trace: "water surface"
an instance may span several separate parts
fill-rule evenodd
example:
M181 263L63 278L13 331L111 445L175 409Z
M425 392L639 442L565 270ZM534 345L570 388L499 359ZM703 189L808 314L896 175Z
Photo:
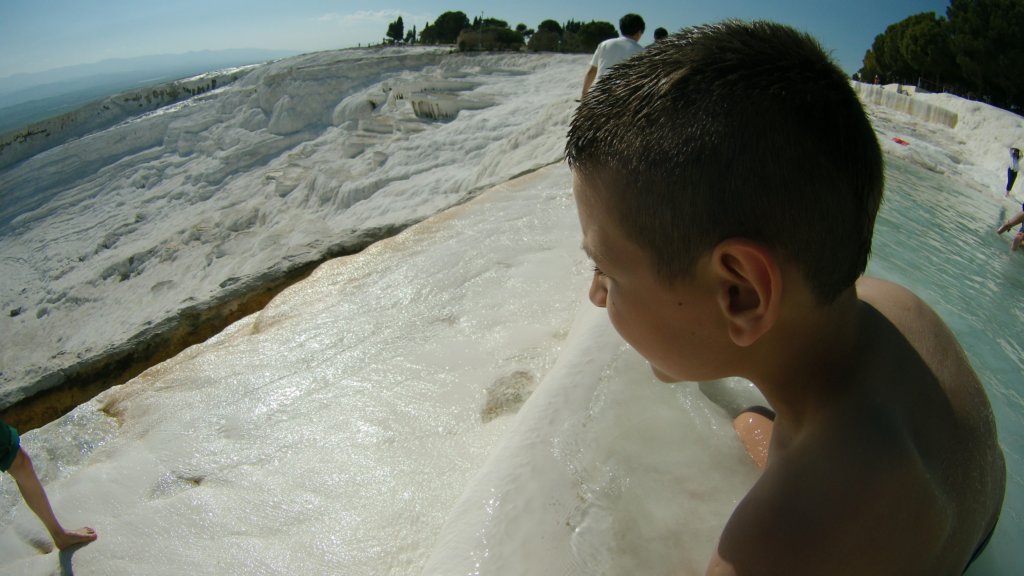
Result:
M1024 531L1024 521L1021 517L1024 494L1024 401L1021 396L1024 365L1022 346L1024 319L1024 252L1009 253L1010 233L999 237L994 231L998 225L1016 213L1016 206L995 196L959 188L955 180L888 155L886 196L876 224L873 252L867 273L899 282L917 293L936 309L959 339L990 396L1008 466L1007 492L999 525L987 550L968 573L973 576L1017 573L1024 564L1024 553L1019 546L1019 537Z

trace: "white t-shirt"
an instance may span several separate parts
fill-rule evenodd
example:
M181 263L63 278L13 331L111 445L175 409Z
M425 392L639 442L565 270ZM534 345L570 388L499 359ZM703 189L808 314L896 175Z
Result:
M597 67L597 75L594 79L598 78L612 66L627 59L637 53L643 51L643 47L636 41L631 38L620 37L603 41L599 45L595 51L591 61L591 66Z

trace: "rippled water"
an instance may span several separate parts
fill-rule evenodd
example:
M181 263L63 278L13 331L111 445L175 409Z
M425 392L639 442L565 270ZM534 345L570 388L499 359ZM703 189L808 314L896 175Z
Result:
M987 390L994 409L1008 466L1007 494L999 526L984 556L978 560L969 575L1019 574L1024 566L1024 552L1019 547L1019 537L1024 531L1024 399L1024 262L1024 253L1009 253L1010 233L1000 236L994 233L997 226L1016 213L1017 206L993 196L958 189L954 180L889 156L887 171L887 194L877 222L869 274L900 282L929 302L948 323L967 352Z

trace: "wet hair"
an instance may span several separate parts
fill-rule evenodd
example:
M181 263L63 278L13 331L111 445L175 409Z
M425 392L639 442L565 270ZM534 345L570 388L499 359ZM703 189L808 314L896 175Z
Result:
M620 18L619 25L619 31L624 36L631 36L639 32L643 32L645 29L645 23L642 17L637 14L629 13Z
M655 41L662 40L668 36L668 31L663 27L659 27L654 30L653 36Z
M668 282L691 276L697 260L727 238L742 237L770 246L800 269L820 302L828 303L853 284L865 269L884 182L881 152L873 130L845 74L830 59L814 39L783 24L731 20L682 30L603 74L576 111L569 130L565 156L572 170L616 212L625 235L651 254L660 277Z
M1011 154L1015 157L1019 157L1021 153L1020 149L1013 147L1015 148L1011 148Z

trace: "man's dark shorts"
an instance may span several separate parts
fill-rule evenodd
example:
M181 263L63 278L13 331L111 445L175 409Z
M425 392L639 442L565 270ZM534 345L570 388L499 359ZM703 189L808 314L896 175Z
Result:
M15 429L4 422L0 420L0 472L5 472L9 469L18 453L20 445L19 435Z

